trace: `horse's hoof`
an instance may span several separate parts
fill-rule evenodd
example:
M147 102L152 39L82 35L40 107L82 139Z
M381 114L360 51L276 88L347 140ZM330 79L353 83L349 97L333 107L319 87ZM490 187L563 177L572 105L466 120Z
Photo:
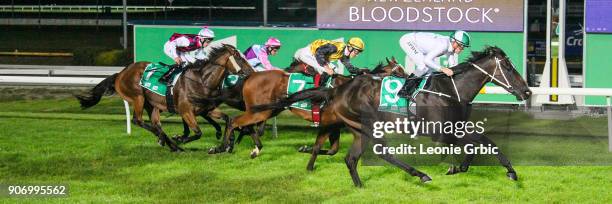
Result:
M165 142L163 140L159 139L157 143L159 144L157 145L161 145L159 146L163 147L165 146Z
M455 166L450 166L448 170L447 171L446 175L452 175L458 173L459 173L459 169Z
M208 154L217 154L218 153L215 147L209 149Z
M307 166L307 171L311 172L314 171L314 167L312 166Z
M250 155L251 159L257 158L256 157L258 156L257 153L253 152L252 151Z
M183 143L183 140L182 136L176 135L172 137L172 140L176 141L174 142L181 144L179 143Z
M420 179L422 183L427 183L431 182L432 179L427 175L423 175Z
M518 176L517 176L516 172L507 172L507 177L512 180L516 181L518 180Z
M312 148L308 147L310 146L305 145L303 146L302 146L298 148L298 152L302 152L304 153L311 152L312 150Z

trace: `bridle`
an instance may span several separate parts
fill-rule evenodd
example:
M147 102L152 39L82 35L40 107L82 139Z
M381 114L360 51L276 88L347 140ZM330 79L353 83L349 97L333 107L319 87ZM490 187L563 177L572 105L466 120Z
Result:
M507 89L510 90L514 90L511 88L514 88L510 84L502 69L500 63L502 61L497 58L499 57L495 57L496 68L494 70L493 74L490 74L485 70L478 65L474 63L471 62L469 63L484 74L488 76L490 79L489 83L490 82L496 81ZM503 82L495 77L496 72L499 70L505 82Z
M511 91L515 91L507 78L504 73L502 69L500 63L501 61L496 55L495 60L496 66L494 70L493 74L488 73L488 72L478 65L474 63L470 62L471 65L484 74L491 79L489 82L497 81L500 84L505 88ZM454 81L454 79L451 75L451 81L457 97L458 102L462 102L456 85ZM422 89L424 90L419 90L421 91L435 94L440 96L444 96L450 98L451 98L451 96L440 92L436 92L428 90ZM503 82L495 77L495 73L496 74L498 69L503 78L504 82Z

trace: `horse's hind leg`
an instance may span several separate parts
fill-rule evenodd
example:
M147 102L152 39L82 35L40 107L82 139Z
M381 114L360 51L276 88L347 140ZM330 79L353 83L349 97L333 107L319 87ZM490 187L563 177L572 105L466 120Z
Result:
M159 137L157 131L150 125L145 123L142 117L143 111L143 109L146 109L150 120L152 120L153 107L143 99L145 98L141 96L138 96L138 97L131 99L134 110L132 121L132 123L133 123L138 126L149 131L158 137L158 143L160 146L164 146L165 144Z
M156 130L150 125L143 122L141 127L142 127L148 130L154 134L158 139L158 144L163 147L164 145L165 147L165 142L160 138L159 138L157 130ZM152 121L153 106L145 100L144 102L143 100L143 106L145 110L146 110L150 121ZM136 113L134 114L136 117ZM136 108L135 111L136 112Z
M475 154L464 154L464 158L459 167L458 167L453 164L451 165L447 171L446 175L451 175L459 173L467 172L475 156ZM471 135L469 135L465 137L459 140L458 140L456 145L463 147L467 144L474 144L469 140L474 137Z
M328 135L330 146L331 147L329 150L323 149L318 150L318 154L323 155L334 155L338 152L339 148L340 127L332 129ZM304 153L312 153L313 149L314 148L307 145L305 145L299 148L298 147L298 151Z
M260 136L263 135L263 128L265 125L265 120L261 122L260 122L255 125L250 126L251 132L252 130L251 136L255 144L255 147L250 154L251 158L253 158L257 157L260 153L263 147L262 142L261 144Z
M169 139L165 132L163 130L161 126L160 113L159 109L155 108L154 107L151 116L151 123L153 124L153 128L155 131L161 143L163 143L167 144L171 151L175 152L178 151L183 151L183 149L179 147L179 146Z
M349 152L345 158L345 162L355 186L360 187L362 187L362 183L360 178L359 177L357 169L358 162L364 150L366 141L364 141L365 135L360 132L360 131L353 128L349 128L353 134L354 138L353 143L349 151Z
M325 128L326 127L321 127L317 136L315 143L312 148L311 153L311 157L307 165L307 170L309 171L313 171L314 169L314 164L318 155L319 154L320 154L325 151L321 151L321 147L327 138L329 137L330 133L329 129ZM305 151L301 147L300 151Z
M235 142L236 144L240 144L244 136L245 135L250 134L248 135L253 134L254 130L253 126L249 126L241 128L240 127L240 132Z
M233 132L235 128L240 127L245 127L257 123L264 121L271 116L272 112L270 111L265 111L256 113L252 113L248 111L238 116L233 119L229 119L230 122L227 123L224 139L221 145L215 148L210 149L209 153L211 154L224 152L226 151L230 152L233 151L234 145L234 136Z
M474 154L465 154L462 162L459 167L457 167L454 165L450 166L448 170L447 171L446 175L451 175L459 173L467 172L471 163L473 160L475 156Z

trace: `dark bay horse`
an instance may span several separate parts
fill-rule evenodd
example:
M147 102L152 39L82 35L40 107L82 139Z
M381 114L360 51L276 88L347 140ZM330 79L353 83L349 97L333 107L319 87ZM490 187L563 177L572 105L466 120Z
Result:
M246 107L242 96L243 82L241 79L235 86L228 89L222 90L221 96L202 99L195 98L193 102L200 103L202 102L207 103L215 103L219 104L224 103L241 111L245 111ZM380 64L372 70L366 68L357 70L355 73L350 73L349 77L338 75L333 75L340 78L340 84L343 80L345 81L357 75L366 74L381 75L389 75L395 72L391 67L392 66L400 68L394 56L390 59L386 58L387 63L391 66L385 66ZM314 76L315 71L314 68L298 60L294 59L288 67L283 69L285 71L289 73L302 73L308 75ZM264 121L257 123L254 127L248 126L248 128L241 128L240 134L235 141L236 144L240 143L244 135L250 134L253 137L257 137L252 134L263 135L265 123L265 119ZM307 149L300 149L301 152L310 153L310 151L306 152ZM217 128L217 134L221 134L219 128ZM219 127L217 124L215 127ZM337 134L339 134L338 130Z
M210 153L219 153L227 151L232 151L234 146L233 133L233 129L260 123L270 118L275 116L284 110L284 108L259 112L255 112L251 111L251 107L257 105L270 103L285 98L289 79L289 73L278 70L272 71L258 72L250 75L244 82L242 90L242 94L245 105L245 112L242 114L233 118L231 124L227 126L223 141L221 145L215 148L211 148ZM393 57L391 60L387 59L388 64L384 66L381 64L370 73L376 75L388 75L392 74L401 75L405 75L404 71L400 64ZM256 131L251 135L256 145L251 154L252 158L258 156L263 146L259 138L261 135ZM310 111L293 108L288 108L291 112L308 121L312 121L312 115ZM353 78L339 75L335 75L332 82L332 86L340 86ZM321 118L328 117L323 111ZM339 130L333 133L339 135ZM204 98L200 100L211 100Z
M188 137L189 131L185 132L188 141L200 139L202 133L197 124L196 116L201 115L209 119L208 116L229 120L228 116L215 109L214 105L206 105L194 106L190 100L190 96L211 97L218 93L221 84L227 73L238 74L248 74L253 71L251 67L235 47L226 44L212 49L207 60L199 60L187 67L173 88L175 105L174 109L179 113L185 125L194 132L194 136ZM105 79L84 95L76 96L83 109L96 105L104 94L111 94L115 92L122 98L132 105L134 110L133 123L155 134L158 138L158 143L162 146L167 144L171 151L178 151L182 150L176 143L169 139L161 127L160 112L167 110L166 98L141 87L139 83L146 67L151 62L137 62L129 65L120 72ZM143 110L147 110L151 121L151 125L144 123L142 116Z
M503 51L496 47L488 47L482 52L473 52L471 59L452 68L456 75L451 78L440 74L432 76L431 85L428 90L444 94L448 97L427 92L419 93L415 99L418 107L428 107L426 108L417 108L416 115L426 121L467 121L471 112L470 103L486 83L491 82L503 87L507 91L516 96L517 100L525 100L529 98L531 93L526 83ZM386 140L382 138L376 138L367 131L373 127L363 122L363 118L370 117L380 119L377 115L384 115L377 111L382 80L368 76L360 76L349 82L335 88L327 89L321 88L301 91L275 103L253 107L253 111L274 110L285 107L295 102L308 99L321 102L326 101L326 105L323 109L325 116L322 120L327 120L320 128L307 169L312 171L317 155L322 151L321 147L329 133L336 126L344 126L348 128L354 137L352 146L345 159L346 164L355 185L363 186L357 172L357 164L367 144L371 142L386 147ZM482 144L496 146L490 139L483 135L474 133L458 138L452 135L423 135L431 136L434 141L457 145L474 144ZM389 154L378 154L382 159L402 169L413 176L419 177L422 182L427 182L431 180L429 176ZM475 154L466 154L460 167L451 166L446 174L466 172ZM514 181L518 178L508 159L500 152L495 155L500 162L507 170L507 176ZM454 112L432 111L436 110L450 109Z

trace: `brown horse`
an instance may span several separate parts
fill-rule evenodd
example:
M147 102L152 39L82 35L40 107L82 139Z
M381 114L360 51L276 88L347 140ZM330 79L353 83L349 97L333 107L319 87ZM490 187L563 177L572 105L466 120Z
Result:
M195 107L190 101L190 96L211 97L219 93L219 89L223 80L228 73L249 75L253 70L237 49L230 45L225 45L213 48L209 55L207 60L199 60L192 64L187 66L184 72L180 76L175 86L172 87L175 110L180 114L185 125L194 132L194 136L189 137L187 130L182 142L186 142L199 139L202 133L197 124L196 116L201 115L210 120L209 116L229 120L228 116L217 110L213 104L201 104ZM176 143L169 139L161 127L160 112L168 111L166 98L141 87L139 83L146 67L151 62L137 62L129 65L120 72L105 79L84 95L76 96L83 109L96 105L104 94L111 94L115 92L122 98L132 105L134 112L132 122L156 135L160 146L168 145L171 151L178 151L182 150ZM145 124L142 117L143 109L147 110L152 124Z
M234 146L233 131L235 128L247 126L260 123L270 118L275 116L284 110L284 108L254 113L250 108L256 105L267 104L285 98L289 79L289 73L274 70L276 71L257 72L250 75L244 82L242 93L245 105L245 112L242 114L233 118L231 124L227 126L223 141L221 145L215 148L210 148L209 153L219 153L227 151L232 151ZM384 66L381 64L371 72L371 74L382 75L389 75L391 74L404 75L403 68L396 61L394 57L392 60L387 60L388 65ZM259 138L261 136L257 131L250 135L254 141L256 146L250 154L252 158L258 156L263 146ZM291 112L308 121L312 121L312 115L310 111L293 108L288 108ZM337 75L333 76L332 86L338 86L352 79L352 77ZM329 117L323 113L320 118ZM195 100L209 100L205 98ZM339 130L335 133L339 135ZM326 120L322 119L323 124Z
M234 86L228 89L222 90L222 94L220 96L206 99L207 103L212 103L212 101L217 104L225 103L226 104L241 111L245 111L245 106L242 94L242 89L244 84L244 80L239 80L239 82ZM303 62L294 59L289 67L282 69L289 73L301 73L312 76L316 73L315 69ZM260 136L264 133L265 120L252 126L248 126L248 128L241 128L240 134L235 141L236 145L240 143L244 135L251 135L256 134ZM351 73L351 77L363 74L384 74L393 70L389 69L385 69L380 65L379 69L375 69L371 71L368 69L358 69L355 73ZM221 133L220 126L213 121L209 121L217 130L218 139ZM387 59L388 62L398 64L393 57L391 62ZM197 104L198 99L194 99ZM187 127L184 128L188 131ZM339 76L341 77L345 78L347 77Z
M394 121L394 117L387 117L395 114L385 114L378 111L380 92L383 80L367 76L362 76L333 89L309 89L291 95L274 103L252 107L252 111L277 110L301 100L310 100L320 102L326 101L326 105L323 110L325 116L318 134L307 169L312 171L317 155L322 151L321 147L332 130L339 126L348 128L353 134L354 138L352 146L345 159L350 174L356 186L363 186L356 169L357 164L368 143L379 144L383 147L387 147L386 140L372 136L372 121ZM437 74L431 77L431 85L426 92L418 94L415 99L417 106L416 115L426 121L468 121L471 110L470 102L474 99L484 85L489 81L503 87L509 92L516 96L517 100L526 100L532 95L527 85L503 51L496 47L488 47L482 52L473 52L473 57L466 62L453 67L455 74L452 79L442 74ZM462 146L469 144L497 145L484 135L476 133L468 134L461 138L446 134L431 134L426 132L417 134L432 137L433 141ZM389 154L378 154L382 159L402 169L413 176L419 177L422 182L427 182L431 180L429 176ZM466 153L460 167L451 166L446 174L466 172L475 155ZM517 175L509 161L502 153L498 152L494 155L507 170L507 175L510 179L517 180ZM363 119L375 119L370 121Z

